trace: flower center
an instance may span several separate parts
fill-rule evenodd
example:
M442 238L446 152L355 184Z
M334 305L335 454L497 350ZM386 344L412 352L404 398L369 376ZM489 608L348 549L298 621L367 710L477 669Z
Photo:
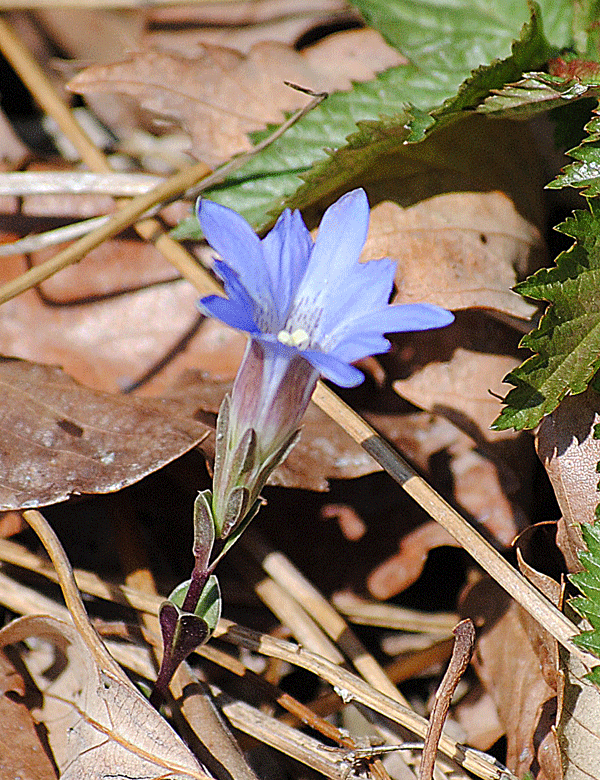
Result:
M297 328L291 332L281 329L277 335L277 340L281 343L287 346L295 347L301 350L306 349L310 343L310 336L303 328Z

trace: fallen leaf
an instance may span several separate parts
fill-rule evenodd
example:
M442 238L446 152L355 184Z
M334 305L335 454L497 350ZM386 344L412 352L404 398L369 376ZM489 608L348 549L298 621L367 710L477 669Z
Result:
M492 431L488 428L498 414L501 402L498 398L504 396L510 387L502 381L506 374L521 362L516 352L519 336L514 330L481 312L457 312L455 322L447 328L411 334L403 334L393 338L396 348L390 359L385 358L385 364L397 393L417 406L446 416L480 443L515 438L514 432Z
M277 41L295 45L300 37L315 29L351 22L359 23L360 17L349 9L343 0L271 0L267 2L256 2L216 3L187 6L178 5L148 8L146 15L147 28L145 40L150 43L185 52L200 39L204 42L236 48L245 52L254 44L262 40Z
M11 778L27 780L50 780L58 777L54 766L37 731L37 724L28 708L26 696L27 691L22 669L18 670L5 652L0 652L0 724L0 775L4 778ZM30 691L29 704L35 700L35 693Z
M503 192L465 192L444 193L424 198L405 208L391 198L377 203L372 210L369 234L363 253L363 258L389 257L399 259L395 280L397 289L393 303L431 302L449 309L486 308L523 318L530 318L537 308L511 290L517 281L540 264L545 253L539 230L517 210L513 201Z
M538 780L561 780L560 759L556 745L547 738L554 723L556 708L556 692L549 686L541 672L539 660L530 643L521 619L521 610L492 579L485 578L470 589L464 599L461 612L472 618L478 629L478 639L473 664L486 689L494 700L507 740L506 765L518 776L524 776L527 771L537 771ZM551 773L539 773L539 767L542 763L546 769L551 768Z
M0 487L0 509L9 509L41 506L65 500L73 494L114 492L141 479L189 450L207 437L210 429L202 423L190 418L178 417L168 404L103 393L81 386L59 369L6 358L0 361L0 378L3 427L0 436L0 461L2 465L2 483Z
M246 344L244 336L216 322L207 321L198 326L200 319L195 304L199 293L184 280L173 281L174 269L146 242L125 240L105 243L89 254L75 267L66 269L42 285L42 296L35 290L30 290L0 306L0 353L36 362L60 364L72 377L96 389L114 392L135 381L165 359L160 371L144 387L144 393L156 395L171 385L187 367L195 367L229 379L234 374ZM0 280L4 282L15 278L28 268L23 257L6 257L0 267Z
M527 437L506 441L489 443L478 428L462 424L461 417L452 418L450 414L436 415L425 413L382 415L366 412L365 416L409 459L444 497L476 523L485 527L502 546L508 546L528 521L526 510L529 498L529 473L527 469L514 469L514 462L523 463L535 457ZM419 577L431 548L448 545L456 546L454 539L437 523L428 519L411 528L411 522L399 524L397 532L398 548L396 552L379 563L370 573L367 580L368 589L376 598L387 599L402 591Z
M565 398L554 412L543 419L536 436L536 446L539 457L545 467L553 487L563 518L561 525L561 547L567 559L570 571L578 571L581 567L573 553L586 548L578 524L594 522L596 508L599 502L597 465L600 460L600 440L593 438L593 427L600 422L600 396L592 388L583 393Z
M79 94L118 93L130 95L145 109L181 123L191 136L194 155L212 165L250 148L247 133L284 120L284 112L298 109L307 102L306 95L285 85L285 80L316 91L329 91L352 87L348 75L338 72L330 76L332 58L326 56L319 58L313 53L319 68L313 67L309 59L289 46L275 42L256 43L246 55L234 49L201 43L184 55L156 49L145 49L123 61L107 65L91 66L69 82L68 89ZM404 61L398 53L386 46L387 58L381 54L376 57L376 66L384 68ZM368 67L369 53L367 49L364 63L359 70L368 80L376 72ZM356 49L351 46L349 60Z
M127 685L97 664L73 627L62 621L49 617L32 616L15 620L0 631L0 645L5 646L32 637L48 641L67 657L54 674L38 674L34 680L44 696L40 714L48 734L48 740L62 780L107 780L116 776L156 779L162 778L208 780L206 775L190 751L165 720L131 684Z

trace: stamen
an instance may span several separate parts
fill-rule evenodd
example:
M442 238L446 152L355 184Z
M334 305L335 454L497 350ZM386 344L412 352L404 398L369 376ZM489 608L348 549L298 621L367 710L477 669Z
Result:
M310 336L303 328L297 328L291 333L285 330L281 330L277 335L277 340L284 345L295 347L302 350L307 348L310 343Z

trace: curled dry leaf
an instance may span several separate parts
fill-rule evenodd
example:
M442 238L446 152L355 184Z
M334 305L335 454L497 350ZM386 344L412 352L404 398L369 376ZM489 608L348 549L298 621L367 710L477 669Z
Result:
M156 49L147 49L132 55L127 59L113 64L91 66L69 82L68 89L80 94L117 93L131 95L144 109L179 122L191 136L193 155L213 165L251 147L247 133L284 120L284 112L301 108L307 101L306 95L285 85L285 80L319 92L351 88L351 81L347 74L337 71L330 73L335 57L312 54L318 67L312 65L309 58L285 44L274 42L257 43L246 55L234 49L199 43L185 55ZM369 68L370 50L365 48L361 68L356 73L367 79L374 75L373 67L386 68L404 61L393 49L386 47L387 56L380 53ZM350 46L346 59L350 60L356 56L356 46Z
M207 776L190 751L165 720L131 684L126 684L98 665L74 628L65 622L49 617L32 616L15 620L0 631L0 647L34 637L49 641L63 656L63 663L56 667L61 672L48 675L39 669L36 674L35 651L25 659L43 698L39 716L47 731L48 741L62 780L105 780L116 776L171 780L207 780Z
M584 393L565 398L553 413L543 419L536 436L536 446L539 457L545 467L553 487L563 518L558 534L559 545L567 561L569 571L578 571L581 567L574 553L586 548L578 524L594 522L596 508L599 502L597 465L600 460L600 440L593 437L594 426L600 423L600 396L591 388Z
M186 452L206 438L210 429L201 422L176 415L175 410L166 403L141 400L98 392L78 384L59 369L6 358L0 361L1 404L3 424L0 436L0 461L2 465L2 482L0 486L0 509L42 506L64 500L72 494L113 492L135 482Z

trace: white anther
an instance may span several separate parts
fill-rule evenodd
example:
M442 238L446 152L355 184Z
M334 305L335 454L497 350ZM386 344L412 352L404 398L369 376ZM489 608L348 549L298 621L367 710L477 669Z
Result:
M303 328L297 328L291 333L282 329L277 335L277 338L282 344L295 347L299 349L306 349L310 343L310 336Z

